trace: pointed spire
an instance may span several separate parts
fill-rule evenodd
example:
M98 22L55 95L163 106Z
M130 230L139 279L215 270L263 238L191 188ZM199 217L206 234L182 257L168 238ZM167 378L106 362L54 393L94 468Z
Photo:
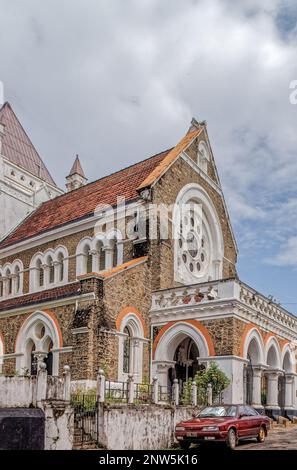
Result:
M68 176L66 177L67 183L66 182L66 187L68 191L71 191L80 187L86 184L87 180L87 179L81 165L80 160L78 155L77 154L73 165Z
M68 176L74 176L72 175L77 174L80 176L81 176L86 179L86 177L81 165L80 160L78 154L77 154L73 165Z
M19 120L13 110L9 102L5 102L0 109L0 129L2 145L1 154L14 164L15 164L37 177L55 187L56 185L48 170L31 141Z

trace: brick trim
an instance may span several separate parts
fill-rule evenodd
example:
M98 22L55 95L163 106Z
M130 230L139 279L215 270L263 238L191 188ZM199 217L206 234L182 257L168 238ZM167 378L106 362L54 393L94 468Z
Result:
M153 344L153 359L155 356L155 352L159 342L167 330L171 328L174 325L180 323L186 323L192 325L202 334L205 339L206 340L209 351L210 356L214 356L216 355L215 350L211 336L207 329L202 323L197 320L175 320L177 321L172 321L168 323L161 329L157 335Z
M144 333L144 336L147 337L148 335L147 327L146 326L143 318L141 314L138 309L132 306L128 306L124 308L123 308L117 317L116 322L116 327L117 331L120 331L120 329L122 322L127 315L131 313L135 314L140 321L142 325Z

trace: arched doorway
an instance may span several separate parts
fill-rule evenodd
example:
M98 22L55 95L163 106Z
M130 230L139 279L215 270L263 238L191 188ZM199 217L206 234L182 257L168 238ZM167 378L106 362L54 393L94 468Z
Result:
M197 321L189 321L177 322L169 326L166 325L159 333L159 337L156 338L154 345L153 375L157 375L160 385L165 386L170 386L176 377L181 383L194 376L200 366L199 357L203 358L204 362L210 356L214 355L214 348L210 337L206 329Z
M199 351L197 346L194 341L189 337L185 337L177 347L175 351L173 359L175 363L173 367L169 369L169 380L172 384L174 379L178 379L179 383L181 384L189 380L194 378L196 374L201 367L199 364Z
M247 404L252 405L258 408L262 408L262 397L261 393L262 389L263 368L264 358L264 348L263 339L256 328L252 328L248 333L245 340L243 353L246 360L243 370L243 402Z

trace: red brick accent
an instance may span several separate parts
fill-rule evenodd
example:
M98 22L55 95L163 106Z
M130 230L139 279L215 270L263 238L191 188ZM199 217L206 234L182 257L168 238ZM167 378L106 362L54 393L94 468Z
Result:
M153 344L153 357L154 357L157 346L160 340L166 331L172 326L177 323L186 323L190 324L200 331L204 337L207 343L209 351L210 356L215 356L215 349L210 335L207 329L197 320L178 320L176 321L172 321L166 324L159 332Z

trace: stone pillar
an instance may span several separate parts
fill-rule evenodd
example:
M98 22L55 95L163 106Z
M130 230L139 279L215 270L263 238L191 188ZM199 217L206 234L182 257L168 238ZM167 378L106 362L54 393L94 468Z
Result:
M105 400L105 377L103 369L99 369L99 372L97 378L97 399L99 403L103 403Z
M209 383L207 386L207 405L210 405L211 406L213 401L212 392L212 385Z
M41 402L45 400L46 399L47 391L47 375L46 364L43 362L39 362L38 365L37 381L36 388L36 402L37 406L41 407Z
M278 402L278 378L280 374L281 373L277 370L268 370L270 371L266 371L267 377L267 399L266 408L274 410L279 410L280 408Z
M70 367L67 365L65 365L63 369L64 384L63 397L65 401L70 401L71 395L71 380Z
M256 408L263 408L261 401L261 385L262 377L263 367L257 365L252 368L253 374L252 379L253 377L252 392L252 406Z
M173 391L172 389L173 397L173 401L175 405L178 405L179 403L179 384L177 379L174 379L173 382Z
M35 351L33 356L37 358L37 370L38 372L41 367L43 369L45 365L45 367L46 369L46 364L44 363L44 359L47 357L47 353L42 351Z
M128 379L127 386L128 384L128 402L129 404L133 404L134 400L134 392L135 388L134 383L134 379L133 374L129 374Z
M100 252L97 250L92 250L89 252L92 256L92 272L96 272L95 273L100 271L99 263L100 257Z
M294 374L286 373L285 376L285 409L293 409L294 407L294 390L295 380L295 376Z
M168 385L168 372L171 367L174 367L175 363L174 361L169 361L159 362L159 361L154 363L155 367L156 365L156 370L158 379L160 386L165 387L169 386Z
M109 247L103 247L103 249L105 252L105 262L106 270L108 270L112 268L113 266L113 248Z
M192 383L191 388L191 403L193 406L197 406L197 385L194 381L194 383Z
M159 399L159 388L158 379L156 376L153 378L152 389L152 402L156 404L158 403Z

